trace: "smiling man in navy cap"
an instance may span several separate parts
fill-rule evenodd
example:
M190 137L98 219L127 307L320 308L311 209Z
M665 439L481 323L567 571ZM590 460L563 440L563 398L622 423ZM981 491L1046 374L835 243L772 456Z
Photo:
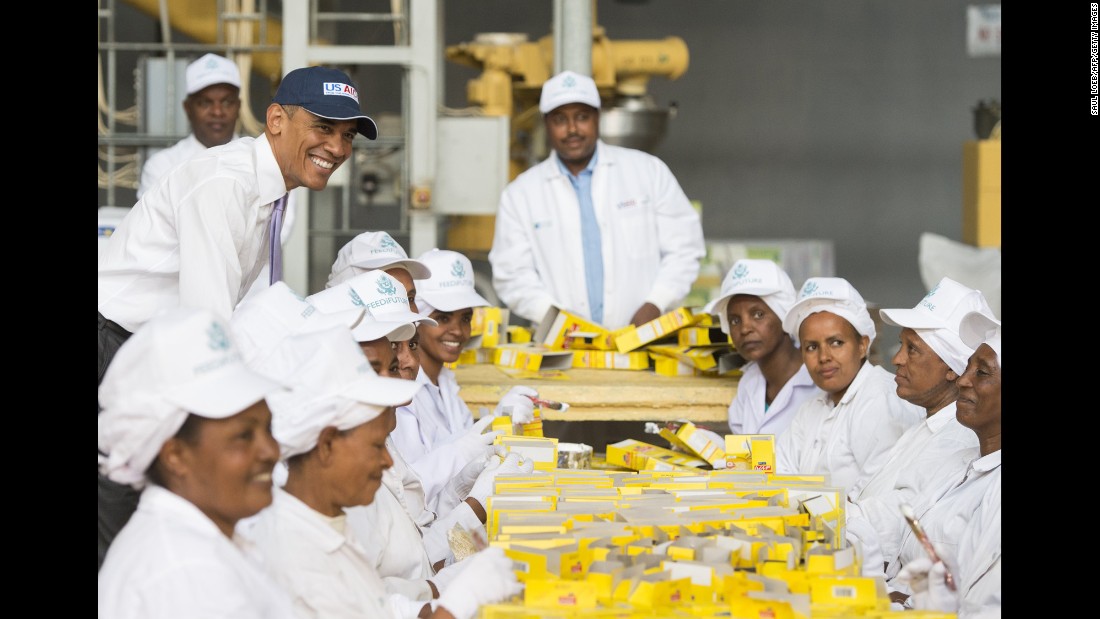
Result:
M361 111L357 88L347 74L333 68L309 67L291 71L283 79L266 113L265 133L255 138L247 137L203 151L172 170L163 181L150 188L123 219L99 256L98 284L99 380L119 347L139 327L163 310L183 306L209 309L226 321L265 267L270 264L271 281L281 280L280 244L276 241L288 191L303 186L315 191L324 190L332 174L352 155L352 143L357 133L373 140L378 136L375 122ZM113 536L128 518L137 502L104 490L109 481L100 478L100 563Z

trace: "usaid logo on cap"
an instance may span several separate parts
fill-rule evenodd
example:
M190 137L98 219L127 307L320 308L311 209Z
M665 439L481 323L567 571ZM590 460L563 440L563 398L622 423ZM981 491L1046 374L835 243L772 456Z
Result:
M576 81L571 74L569 75L563 80L562 85L566 88L572 88L576 86Z
M355 290L355 289L350 286L347 286L348 293L353 305L360 307L366 307L366 306Z
M193 367L194 374L202 374L216 370L221 367L239 360L241 355L231 350L231 345L228 335L220 323L212 322L206 332L208 338L207 343L210 350L215 353L227 353L201 363Z
M377 286L376 288L379 293L385 295L396 295L396 289L391 280L386 277L379 277L377 281Z
M221 351L228 350L230 346L229 338L225 331L220 324L215 322L207 329L208 345L212 351Z
M810 281L806 283L801 292L802 297L807 297L813 294L817 291L818 287L816 282Z
M359 100L356 89L353 86L339 82L323 82L323 95L336 95L349 97L359 104Z
M388 233L383 233L380 240L378 249L372 249L372 253L386 253L388 254L396 252L397 244Z
M466 273L463 262L457 259L452 263L450 274L457 279L441 282L439 285L440 288L446 288L462 286L465 287L472 287L472 282L466 280Z

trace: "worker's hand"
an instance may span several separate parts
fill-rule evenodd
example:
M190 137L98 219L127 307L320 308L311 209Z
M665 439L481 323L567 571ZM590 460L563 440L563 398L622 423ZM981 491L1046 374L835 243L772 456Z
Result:
M473 424L471 428L457 437L452 443L462 461L468 463L478 459L482 460L498 452L498 447L493 444L496 437L503 434L500 430L484 432L485 428L490 427L495 416L491 415L486 415Z
M660 317L661 313L660 309L653 304L647 302L640 307L635 313L631 320L631 325L636 327Z
M490 460L500 461L494 453L493 455L472 460L445 483L441 490L438 498L436 511L441 514L448 514L468 496L478 477L484 470Z
M433 583L440 594L449 588L454 579L474 562L465 560L451 563L445 566L441 569L429 580Z
M538 396L538 391L526 386L513 386L501 399L494 411L494 415L510 415L513 424L522 424L534 422L534 404L531 398Z
M489 462L479 476L470 491L468 497L477 501L484 507L488 496L493 493L495 479L500 475L519 475L533 473L534 461L530 459L525 459L519 452L509 452L503 460L495 457L489 458Z
M947 612L955 612L959 606L956 594L947 587L945 580L947 569L946 565L941 561L933 562L929 557L921 556L905 564L897 576L898 581L906 584L914 592L906 604L911 608Z
M496 547L490 547L475 554L459 563L469 563L460 573L456 575L442 592L437 604L448 611L457 619L473 619L480 606L504 601L520 593L524 587L518 581L513 570L512 560L505 555L503 549Z

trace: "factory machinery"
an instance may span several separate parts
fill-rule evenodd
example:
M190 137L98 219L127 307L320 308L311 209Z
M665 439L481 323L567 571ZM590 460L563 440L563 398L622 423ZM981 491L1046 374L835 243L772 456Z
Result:
M502 189L511 179L549 154L537 105L542 82L565 68L593 76L605 104L601 114L601 135L607 142L648 150L658 145L676 108L658 106L646 90L652 76L675 80L688 69L688 50L682 38L613 41L596 21L596 0L554 0L554 31L532 42L526 33L498 32L477 34L473 41L442 47L441 0L394 0L388 3L345 0L283 0L280 15L264 0L99 0L99 169L101 240L107 219L131 207L141 162L157 148L167 147L190 132L181 105L186 63L208 51L222 54L236 61L245 77L239 133L252 136L262 132L262 119L254 118L250 101L267 101L286 69L320 63L341 67L358 81L399 94L398 113L379 113L365 105L381 128L378 141L356 139L354 155L321 193L297 189L298 213L284 253L284 278L292 288L307 293L322 289L337 249L364 230L387 230L415 256L436 246L467 252L479 270L479 290L495 302L484 260L492 241L493 219ZM457 111L441 105L444 61L481 71L467 83L468 107ZM157 42L127 42L119 16L123 9L156 19L160 36ZM121 108L132 97L133 107ZM363 34L373 33L366 45Z

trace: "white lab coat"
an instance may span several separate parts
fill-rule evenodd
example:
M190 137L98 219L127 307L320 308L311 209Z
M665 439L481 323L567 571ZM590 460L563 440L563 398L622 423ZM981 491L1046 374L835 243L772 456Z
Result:
M98 256L98 312L132 333L161 310L184 306L208 309L227 320L269 261L269 223L275 201L286 193L285 181L265 134L257 138L245 138L204 151L176 167L141 198L123 219Z
M942 475L946 482L924 494L913 508L916 516L933 544L939 548L948 556L959 557L960 544L969 523L977 513L986 494L995 484L999 485L1001 454L1000 450L971 461L961 473L957 464L958 459L950 459L945 466L953 469L956 475ZM926 551L907 526L902 534L900 548L896 556L885 555L889 564L886 571L887 583L892 589L911 594L911 590L895 578L905 563L919 556L926 556ZM999 518L999 513L991 514L990 519Z
M192 503L162 487L150 485L143 491L137 510L112 543L98 576L98 617L114 619L191 619L198 617L233 619L295 619L294 611L288 596L252 559L248 542L237 535L231 541Z
M801 404L809 398L822 392L813 382L805 366L801 366L796 374L783 385L771 404L765 409L767 383L757 363L751 361L742 368L743 373L738 382L737 392L728 409L729 428L732 434L769 434L778 435L789 426Z
M414 600L429 601L433 598L427 581L435 574L425 550L420 530L388 487L384 484L376 493L374 501L368 505L346 508L347 523L361 543L366 555L383 581L387 592L400 594Z
M893 447L885 463L874 475L861 479L848 494L849 504L847 519L866 518L875 530L884 557L896 555L901 541L900 535L906 526L899 507L903 503L914 505L924 493L945 483L942 476L951 473L942 466L946 459L963 450L970 450L976 458L978 451L978 439L972 430L961 425L956 418L956 404L952 402L922 422L908 429ZM861 540L865 545L876 540Z
M893 375L881 367L866 361L836 407L824 392L807 399L801 406L789 426L776 439L777 472L784 474L828 474L831 485L850 489L858 479L875 473L885 462L885 458L899 437L910 427L920 422L925 416L925 410L896 396L896 386Z
M397 618L414 618L424 603L399 595L389 594L352 528L347 525L346 516L331 518L317 512L292 495L275 487L273 504L263 511L249 532L263 557L266 569L289 594L300 619L360 619L364 617Z
M957 614L959 618L1000 616L1001 600L1001 478L999 472L989 483L985 493L967 527L960 542L957 559L957 578L960 606Z
M706 252L700 218L666 164L643 151L615 146L598 141L592 184L592 200L601 235L604 276L604 325L613 329L629 325L634 313L647 301L666 312L687 295L699 272L699 262ZM560 170L556 152L519 176L503 190L498 210L493 245L489 254L493 286L500 299L516 314L533 322L541 321L552 304L590 318L578 198L570 181Z
M458 393L460 389L451 369L442 367L438 379L438 386L433 384L421 367L416 380L421 384L411 403L397 409L397 425L391 436L399 453L421 480L429 509L435 511L439 493L445 483L468 463L465 457L455 449L451 443L456 436L473 426L472 414Z

